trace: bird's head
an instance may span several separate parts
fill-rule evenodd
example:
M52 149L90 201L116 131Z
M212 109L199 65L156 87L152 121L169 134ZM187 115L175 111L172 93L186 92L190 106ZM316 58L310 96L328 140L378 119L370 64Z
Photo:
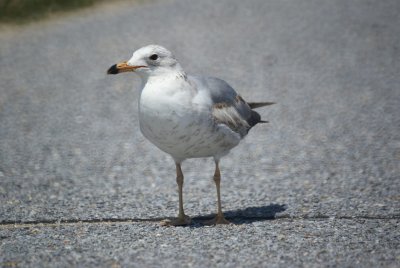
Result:
M124 72L134 72L138 74L142 79L146 79L153 75L160 75L164 73L176 70L180 72L181 67L175 58L172 53L163 47L158 45L149 45L136 50L133 54L130 60L121 62L114 65L109 68L107 72L109 74L116 74Z

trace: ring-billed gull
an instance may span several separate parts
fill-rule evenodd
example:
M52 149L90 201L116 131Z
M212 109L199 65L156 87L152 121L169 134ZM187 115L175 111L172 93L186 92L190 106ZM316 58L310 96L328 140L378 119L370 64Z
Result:
M119 63L110 67L107 74L115 74L126 72L134 72L140 76L142 83L139 101L139 119L141 131L145 137L161 150L171 155L175 162L179 195L179 210L178 217L166 224L173 225L189 225L192 219L184 214L182 191L184 178L181 168L181 164L185 159L205 157L213 157L215 162L214 180L216 185L217 195L217 213L215 218L207 223L212 224L222 224L229 223L224 217L221 206L219 160L224 156L244 138L252 127L259 123L265 123L257 112L251 109L273 104L272 102L247 102L230 86L224 81L218 78L187 75L170 51L158 45L149 45L136 50L130 60Z

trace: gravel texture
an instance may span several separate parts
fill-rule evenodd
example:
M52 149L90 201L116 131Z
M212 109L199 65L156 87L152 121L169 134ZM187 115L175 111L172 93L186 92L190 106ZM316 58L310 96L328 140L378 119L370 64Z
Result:
M101 6L26 26L0 26L0 266L166 266L286 266L395 267L400 266L400 82L400 2L396 0L379 1L313 0L289 1L271 0L169 1L123 2ZM227 81L248 101L276 101L277 105L257 110L270 124L253 128L247 138L221 162L223 207L234 226L205 227L200 223L216 211L216 194L212 179L213 163L211 159L188 160L182 165L185 176L184 197L186 214L195 217L194 225L186 228L162 228L157 223L160 219L176 216L178 196L172 159L145 140L138 128L137 103L139 79L132 74L106 76L107 68L118 61L128 59L134 50L149 43L157 43L171 49L188 73L217 76Z
M376 267L395 266L398 261L399 220L326 220L322 221L296 220L280 220L254 222L241 225L210 227L166 228L153 223L113 223L91 224L83 223L46 226L25 226L17 228L11 225L0 229L3 251L7 257L3 263L14 264L22 267L42 265L46 266L77 266L84 267L93 266L122 267L236 267L282 267L293 266L316 267L321 266Z

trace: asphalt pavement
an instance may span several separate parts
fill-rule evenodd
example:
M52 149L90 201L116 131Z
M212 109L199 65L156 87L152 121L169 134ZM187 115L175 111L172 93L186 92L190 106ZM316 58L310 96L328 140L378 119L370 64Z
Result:
M293 267L400 267L400 2L396 0L379 1L313 0L282 0L160 1L153 0L116 2L53 17L47 20L22 26L0 25L0 267L7 267ZM178 197L173 160L148 142L139 131L137 106L140 81L133 73L107 77L106 71L111 65L129 58L135 49L154 42L172 50L187 73L216 76L227 81L248 101L274 101L278 104L257 110L270 123L256 126L241 144L221 161L223 208L233 225L205 226L201 223L216 211L216 195L212 176L214 167L212 159L187 160L182 166L185 175L184 196L185 213L195 218L189 227L161 227L158 221L177 215Z

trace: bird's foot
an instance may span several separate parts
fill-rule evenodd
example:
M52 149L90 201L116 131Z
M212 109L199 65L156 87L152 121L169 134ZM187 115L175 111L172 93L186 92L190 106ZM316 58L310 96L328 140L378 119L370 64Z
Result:
M161 221L160 225L163 226L183 226L190 225L191 223L191 218L188 216L184 215L183 217L179 217L174 219L168 219Z
M210 220L205 221L204 224L205 225L209 225L226 224L230 224L232 223L225 219L226 218L222 215L217 215L216 217Z

